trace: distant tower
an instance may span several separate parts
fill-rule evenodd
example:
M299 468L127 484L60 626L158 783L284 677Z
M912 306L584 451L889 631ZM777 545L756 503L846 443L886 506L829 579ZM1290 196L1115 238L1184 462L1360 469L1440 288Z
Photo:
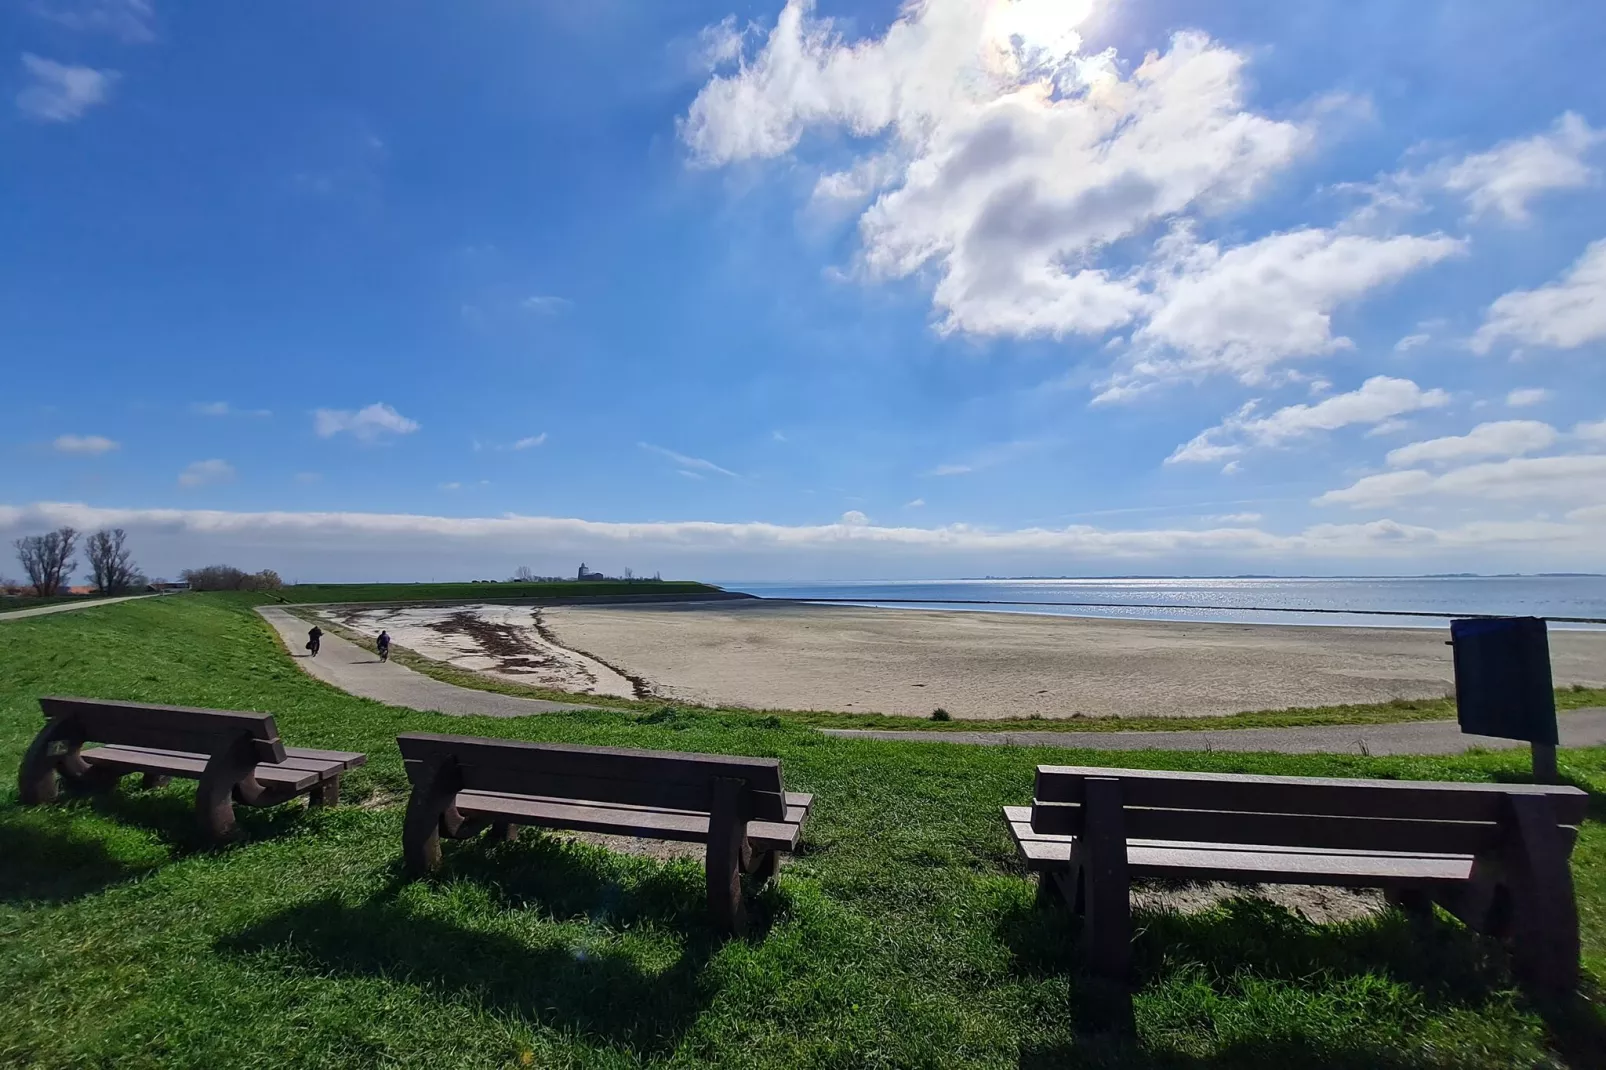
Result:
M579 567L577 579L582 581L586 579L588 574L588 570L586 565L583 561Z

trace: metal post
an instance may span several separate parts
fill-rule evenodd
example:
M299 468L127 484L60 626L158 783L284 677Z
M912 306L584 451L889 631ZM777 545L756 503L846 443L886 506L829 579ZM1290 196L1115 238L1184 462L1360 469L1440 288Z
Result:
M1531 744L1533 778L1536 783L1547 784L1554 784L1558 782L1557 756L1557 745L1535 742Z

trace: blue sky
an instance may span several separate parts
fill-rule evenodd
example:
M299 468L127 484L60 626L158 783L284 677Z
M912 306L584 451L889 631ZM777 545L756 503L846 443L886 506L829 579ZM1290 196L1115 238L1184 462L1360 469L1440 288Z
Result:
M595 566L725 578L833 578L964 575L1606 569L1606 151L1606 12L1565 0L1319 3L1056 0L563 4L518 0L177 5L157 0L24 0L0 13L0 342L8 417L0 426L0 528L8 537L61 523L125 526L150 572L220 559L309 579L462 577Z

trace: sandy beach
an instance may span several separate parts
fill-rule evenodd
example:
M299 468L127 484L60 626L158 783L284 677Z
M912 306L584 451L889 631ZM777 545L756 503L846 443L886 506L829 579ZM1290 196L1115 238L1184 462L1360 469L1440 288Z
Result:
M547 640L537 628L537 612L526 606L484 604L452 606L331 607L327 615L345 626L372 638L386 629L395 644L435 660L534 686L549 687L574 693L635 697L633 683L606 665Z
M929 716L938 706L963 719L1125 715L1213 716L1253 710L1443 696L1453 685L1451 654L1443 630L1204 624L846 607L757 601L678 605L557 607L539 611L548 633L562 644L648 682L654 694L673 700L761 709L814 709ZM1556 684L1606 685L1606 631L1552 631L1550 639Z

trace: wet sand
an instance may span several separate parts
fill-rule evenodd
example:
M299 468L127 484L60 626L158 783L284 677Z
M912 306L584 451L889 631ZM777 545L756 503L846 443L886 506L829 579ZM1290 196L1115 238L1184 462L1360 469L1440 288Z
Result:
M671 700L759 709L811 709L927 716L940 706L959 719L1122 715L1217 716L1243 711L1437 697L1451 692L1454 672L1444 630L1205 624L1074 618L1002 613L902 610L755 601L706 604L558 607L540 611L548 633L559 642L649 683L653 693ZM1551 645L1555 683L1606 686L1606 631L1553 631Z
M549 641L539 630L540 612L527 606L479 605L385 607L381 608L329 607L328 615L345 626L372 638L387 629L394 643L431 659L533 686L549 687L573 693L635 697L633 683L606 665Z

